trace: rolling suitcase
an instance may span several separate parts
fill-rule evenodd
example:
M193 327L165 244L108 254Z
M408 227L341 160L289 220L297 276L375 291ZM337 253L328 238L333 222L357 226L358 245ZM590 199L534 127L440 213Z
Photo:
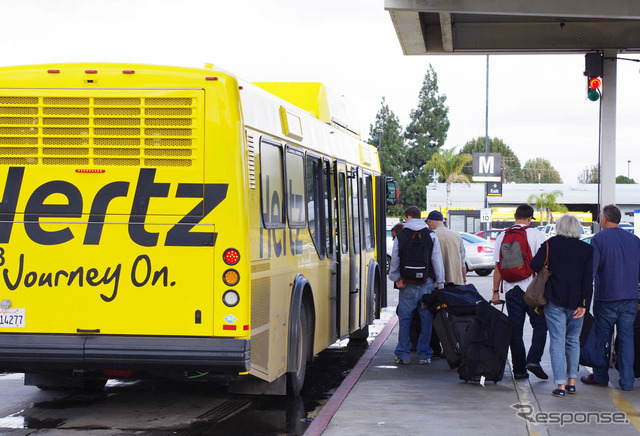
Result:
M433 321L433 327L439 339L442 346L443 352L449 365L452 369L459 366L462 358L463 342L469 327L474 319L474 315L457 315L450 313L447 308L442 308L436 314Z
M458 370L460 379L467 381L480 381L483 376L485 380L497 382L502 381L511 338L512 324L508 316L486 302L480 302L477 306L476 314L468 330L463 347L462 360Z
M462 358L463 342L467 331L475 315L477 303L481 301L486 301L478 292L474 285L470 285L446 287L423 296L423 302L434 315L433 328L440 342L444 356L452 369L459 366Z

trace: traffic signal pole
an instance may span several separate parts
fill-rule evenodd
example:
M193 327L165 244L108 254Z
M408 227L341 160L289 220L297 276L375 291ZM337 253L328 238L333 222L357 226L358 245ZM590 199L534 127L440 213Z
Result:
M600 109L599 174L600 181L598 194L599 206L600 211L604 205L615 204L616 127L616 105L617 83L617 49L603 50L604 61L603 66L602 95L600 102Z

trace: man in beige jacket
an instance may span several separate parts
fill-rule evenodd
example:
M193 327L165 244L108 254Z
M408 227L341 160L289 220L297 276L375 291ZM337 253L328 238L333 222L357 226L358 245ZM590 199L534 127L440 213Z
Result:
M428 226L436 235L440 243L445 272L445 286L453 284L458 285L466 284L465 250L463 241L459 233L446 228L443 224L443 214L435 210L430 212L426 220Z

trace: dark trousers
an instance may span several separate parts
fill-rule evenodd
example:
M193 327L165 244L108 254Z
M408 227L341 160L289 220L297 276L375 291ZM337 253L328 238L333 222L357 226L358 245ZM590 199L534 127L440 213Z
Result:
M539 364L543 354L545 346L547 334L547 328L544 315L540 315L535 312L535 309L527 305L524 299L524 292L519 285L507 292L505 299L509 317L512 322L512 333L510 345L513 369L513 374L527 374L526 365L530 363ZM528 353L526 353L523 338L523 331L526 315L528 315L530 323L533 329L532 341Z

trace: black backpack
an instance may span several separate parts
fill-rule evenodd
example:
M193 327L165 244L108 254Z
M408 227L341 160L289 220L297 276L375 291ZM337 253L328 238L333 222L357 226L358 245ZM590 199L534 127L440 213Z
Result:
M398 242L398 249L400 264L400 274L403 280L408 283L426 283L432 272L430 266L430 262L433 245L430 233L433 232L427 227L416 232L405 227L397 234Z

